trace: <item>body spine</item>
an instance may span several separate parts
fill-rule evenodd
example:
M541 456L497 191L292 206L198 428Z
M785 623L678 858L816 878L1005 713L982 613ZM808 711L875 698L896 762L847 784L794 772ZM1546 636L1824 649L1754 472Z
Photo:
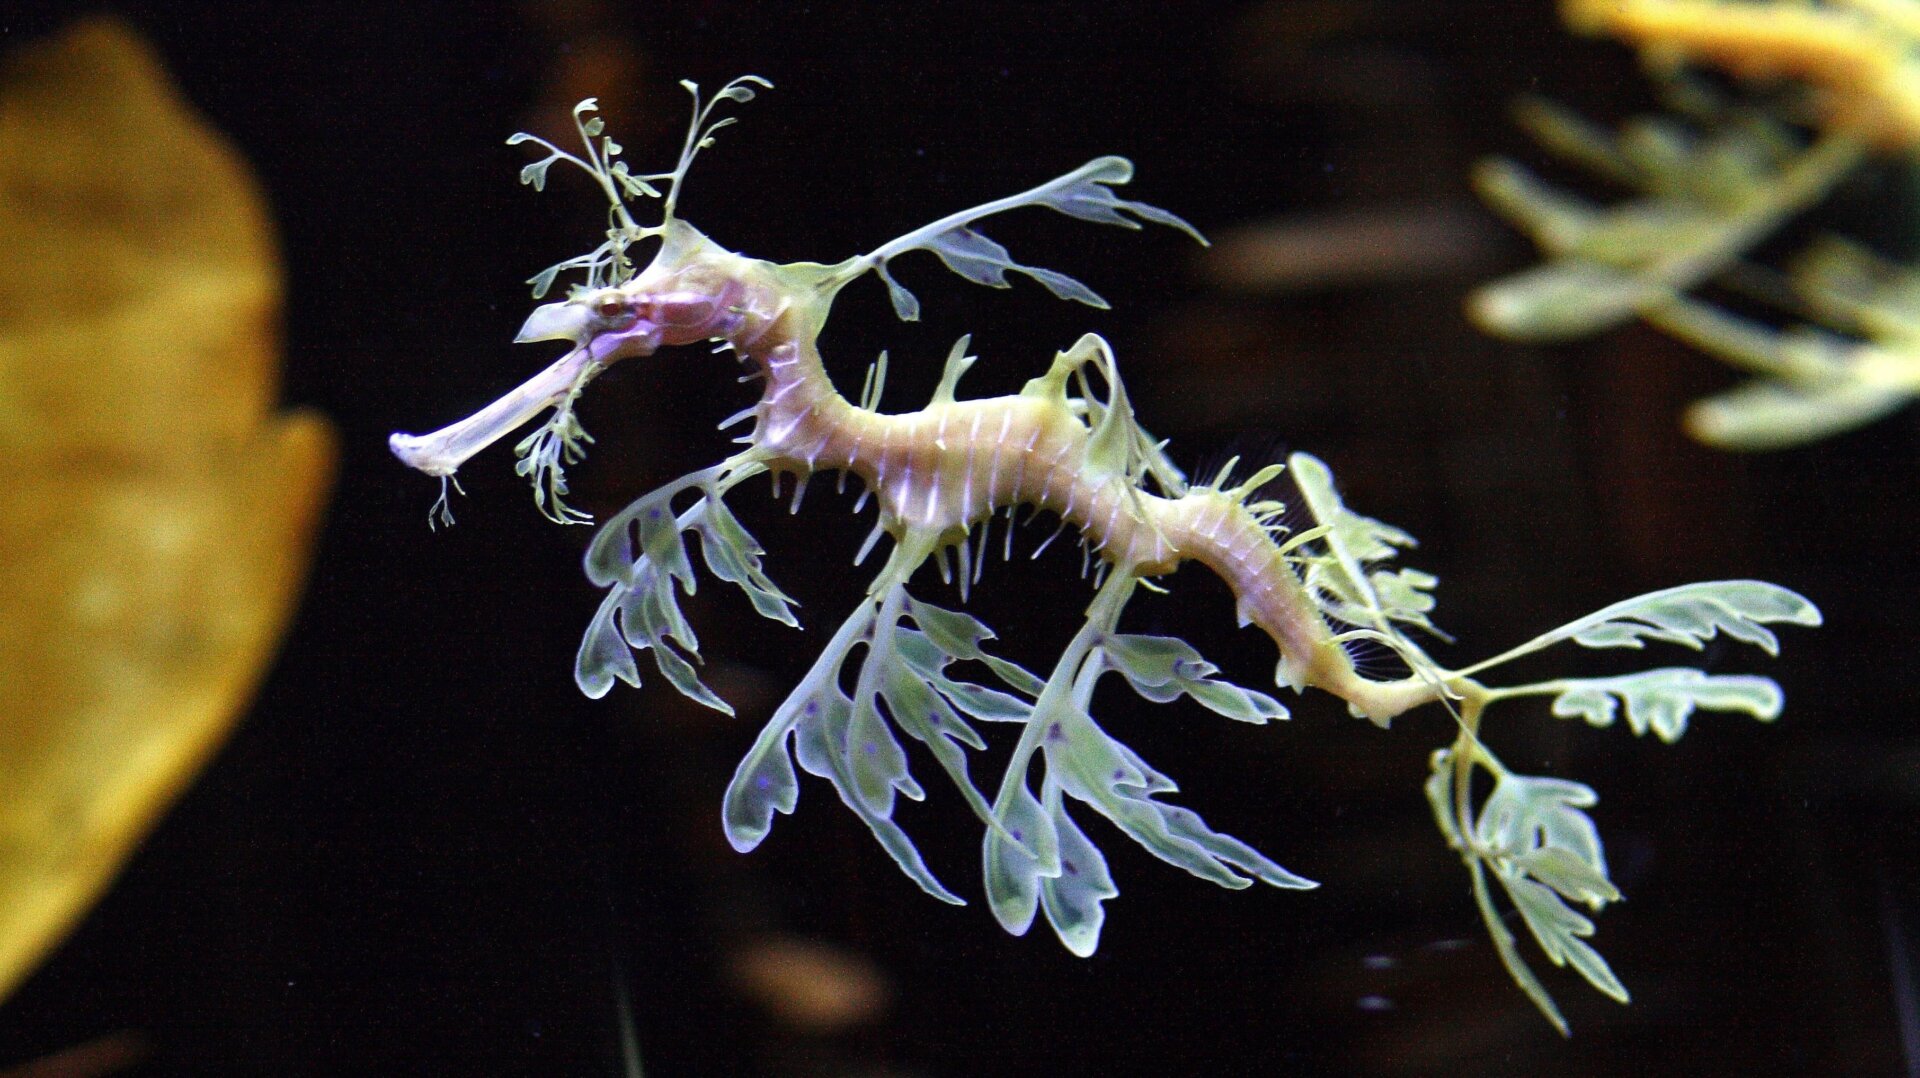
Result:
M854 474L878 495L882 528L899 543L914 531L956 543L999 510L1025 506L1053 512L1082 535L1098 557L1143 578L1168 574L1185 561L1196 561L1220 577L1233 593L1241 620L1267 632L1281 652L1281 680L1294 689L1320 688L1346 699L1358 713L1381 722L1443 694L1441 685L1416 676L1389 683L1360 677L1272 535L1240 501L1213 487L1191 488L1171 498L1140 488L1129 476L1088 469L1089 428L1059 400L1036 392L934 403L913 412L885 413L860 407L834 387L810 327L795 314L813 297L782 293L780 266L764 262L741 277L753 281L737 309L783 312L774 318L747 316L726 340L764 379L749 444L761 452L768 470L805 479L825 466Z

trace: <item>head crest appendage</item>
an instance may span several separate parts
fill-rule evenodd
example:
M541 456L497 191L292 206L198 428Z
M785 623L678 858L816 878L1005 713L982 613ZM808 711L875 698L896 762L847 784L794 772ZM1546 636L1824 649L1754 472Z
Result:
M697 84L687 79L679 83L693 97L693 119L673 170L636 176L619 157L624 148L604 133L605 123L598 113L597 97L584 99L573 108L572 116L585 156L573 154L536 135L520 131L506 140L508 145L532 143L548 151L548 156L523 167L519 179L537 190L544 190L547 171L555 162L568 162L593 177L610 200L610 222L606 241L589 253L554 264L528 280L535 298L543 298L561 273L584 269L587 280L572 287L572 293L617 286L631 279L637 272L625 253L632 244L664 235L673 221L684 179L699 151L713 145L718 131L737 122L737 117L711 118L722 102L747 103L756 97L755 87L772 88L771 81L749 74L732 80L709 100L702 102ZM640 226L629 211L628 199L659 199L662 218L657 225Z

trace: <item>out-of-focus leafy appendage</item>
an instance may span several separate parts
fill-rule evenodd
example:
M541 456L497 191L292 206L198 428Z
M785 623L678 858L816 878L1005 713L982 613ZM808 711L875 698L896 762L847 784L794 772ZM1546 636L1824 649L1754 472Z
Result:
M1574 0L1564 4L1571 24L1640 46L1665 82L1669 114L1632 120L1613 134L1558 106L1529 99L1516 110L1518 120L1548 152L1628 193L1626 200L1605 206L1553 186L1511 160L1487 161L1475 176L1482 198L1533 238L1547 261L1478 290L1468 308L1482 328L1508 338L1549 341L1591 334L1637 318L1752 375L1752 380L1691 405L1684 423L1694 438L1725 449L1764 450L1796 446L1869 424L1904 406L1920 389L1920 273L1844 239L1819 237L1780 270L1749 263L1750 253L1796 216L1823 201L1872 151L1908 153L1920 142L1920 86L1910 76L1920 25L1907 3L1809 4L1791 0L1631 0L1627 3ZM1734 104L1683 69L1683 62L1768 79L1799 79L1812 94L1781 93L1777 84L1752 104ZM1780 313L1738 311L1693 293L1714 285Z

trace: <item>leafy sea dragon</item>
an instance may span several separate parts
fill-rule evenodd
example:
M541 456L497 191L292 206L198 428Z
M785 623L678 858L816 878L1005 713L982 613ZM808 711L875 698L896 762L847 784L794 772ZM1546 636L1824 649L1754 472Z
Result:
M1090 713L1096 682L1110 671L1151 702L1186 696L1230 718L1257 724L1289 715L1274 697L1230 682L1183 640L1122 631L1128 598L1189 560L1205 565L1233 589L1239 616L1276 642L1280 685L1326 690L1381 727L1410 708L1439 702L1458 718L1455 742L1434 754L1427 792L1445 837L1466 863L1479 907L1508 970L1557 1027L1566 1025L1519 953L1487 882L1497 881L1548 957L1623 1002L1627 993L1586 939L1594 928L1569 902L1597 910L1617 898L1588 809L1597 798L1584 784L1511 773L1478 737L1485 706L1512 696L1551 696L1555 714L1607 726L1623 711L1632 730L1676 739L1696 707L1774 718L1782 703L1773 681L1672 666L1619 677L1487 687L1482 672L1559 642L1638 649L1648 640L1699 648L1719 632L1775 652L1771 623L1819 624L1818 610L1795 592L1754 580L1689 584L1618 603L1475 665L1452 670L1431 659L1409 630L1432 636L1433 576L1391 564L1411 536L1345 508L1324 463L1303 453L1234 480L1232 461L1208 483L1191 483L1138 423L1107 341L1086 334L1015 395L961 400L956 383L974 361L961 337L929 404L913 412L880 412L884 354L856 402L837 391L816 344L839 291L871 272L886 284L899 317L916 319L919 303L891 274L895 259L924 250L970 281L1001 288L1023 274L1062 298L1104 308L1101 297L1068 275L1020 263L974 227L984 217L1031 205L1106 225L1162 224L1202 238L1179 216L1114 194L1133 174L1127 159L1105 156L1033 189L942 218L864 254L835 263L772 264L725 250L675 214L688 166L728 119L711 119L720 102L748 102L765 81L747 76L701 104L673 171L632 174L587 99L574 110L583 153L520 133L547 153L521 174L536 189L562 160L593 176L609 199L612 224L602 245L533 278L536 299L565 271L585 274L565 300L537 307L516 340L568 342L555 363L474 416L429 435L394 434L390 447L406 464L444 480L436 515L446 520L445 485L470 456L546 411L546 422L517 446L539 510L563 524L587 519L564 504L565 473L590 440L574 415L582 390L612 362L706 341L731 350L763 380L759 401L727 422L753 421L740 452L645 495L600 527L584 560L588 577L608 592L579 649L575 679L590 698L640 679L633 652L649 651L669 684L707 707L732 712L695 674L698 646L676 596L695 587L685 536L694 532L711 573L742 588L759 614L795 626L792 601L763 572L761 548L723 502L735 485L764 473L796 476L795 497L817 471L853 477L879 506L861 561L884 536L889 552L866 593L756 739L724 794L724 829L737 850L752 850L799 798L794 764L830 782L908 876L931 896L959 905L892 817L896 797L923 798L898 734L921 744L983 823L984 894L1002 927L1021 935L1041 910L1069 951L1091 955L1116 888L1103 856L1068 805L1099 815L1161 859L1228 888L1317 886L1167 800L1176 784L1107 732ZM1044 677L993 654L982 622L910 594L915 575L931 561L964 593L982 570L990 522L1024 506L1074 527L1098 570L1084 623ZM985 790L971 778L969 751L986 748L975 723L1010 723L1019 734L1004 774ZM1406 675L1376 680L1357 671L1348 648L1369 640L1398 656ZM1289 530L1269 489L1286 472L1306 526ZM644 200L659 200L659 223L642 227L629 212ZM644 240L659 241L643 268L629 254Z

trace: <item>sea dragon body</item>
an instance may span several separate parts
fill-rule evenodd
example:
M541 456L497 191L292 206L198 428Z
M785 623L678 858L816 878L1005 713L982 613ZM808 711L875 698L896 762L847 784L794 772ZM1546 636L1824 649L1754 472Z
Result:
M921 410L892 415L861 407L836 390L816 345L835 293L865 270L857 259L834 266L773 264L728 252L683 222L676 222L657 259L629 282L542 308L518 340L560 335L588 342L508 396L517 406L500 417L488 412L424 438L396 435L392 445L403 460L432 474L457 463L442 447L483 448L475 430L504 432L563 399L591 371L664 347L712 341L734 350L763 376L745 463L802 481L819 471L847 471L878 495L879 527L899 546L932 550L961 545L998 511L1024 506L1055 513L1082 534L1097 557L1138 578L1165 575L1189 559L1205 564L1232 588L1241 618L1266 630L1281 650L1279 681L1296 689L1321 688L1348 700L1358 712L1381 723L1438 695L1440 686L1418 677L1379 683L1361 678L1284 556L1272 530L1229 492L1210 487L1189 488L1163 458L1152 462L1174 497L1143 491L1135 464L1136 440L1120 443L1093 428L1068 391L1070 378L1092 364L1117 388L1112 355L1104 340L1091 334L1057 356L1051 370L1012 396L955 401L950 379ZM1131 414L1110 410L1113 424L1131 424ZM956 352L955 368L972 361Z
M694 673L697 643L676 602L695 580L683 537L692 531L713 574L742 588L762 615L795 625L790 600L761 572L761 548L724 506L724 494L751 475L795 476L795 507L806 478L827 470L853 476L878 500L878 519L860 558L884 535L892 548L866 595L769 722L734 776L722 812L729 839L742 851L756 846L799 796L793 762L830 781L908 875L933 896L958 904L891 818L896 794L921 798L895 729L925 746L984 824L983 866L988 902L1005 928L1022 934L1040 910L1075 954L1093 952L1114 887L1102 855L1066 810L1070 800L1093 810L1162 859L1224 886L1316 886L1159 797L1176 787L1092 720L1093 687L1109 671L1156 703L1184 695L1228 717L1255 723L1288 716L1276 699L1229 682L1182 640L1120 632L1120 613L1138 585L1194 560L1231 587L1242 622L1260 626L1279 647L1278 683L1326 690L1378 725L1417 705L1441 700L1459 719L1459 738L1435 756L1428 793L1443 832L1468 866L1482 913L1508 968L1552 1021L1565 1025L1520 956L1489 894L1488 875L1499 881L1548 955L1623 1001L1626 992L1584 939L1593 929L1565 900L1598 908L1617 897L1585 808L1595 797L1584 785L1510 773L1478 739L1482 709L1505 696L1553 695L1556 713L1610 724L1624 701L1630 726L1672 740L1696 708L1775 716L1780 693L1767 679L1667 667L1637 675L1487 688L1475 674L1565 639L1593 647L1639 647L1646 638L1697 647L1720 631L1773 651L1769 622L1818 624L1813 605L1785 588L1748 580L1686 585L1617 604L1474 666L1451 670L1432 660L1406 629L1431 632L1433 576L1386 566L1412 537L1345 508L1323 463L1302 453L1231 483L1232 462L1208 484L1191 484L1137 423L1107 342L1087 334L1016 394L960 401L954 390L973 359L959 340L930 403L911 413L879 412L884 353L857 402L838 392L817 344L839 290L872 271L884 281L902 318L917 318L919 302L888 273L892 258L924 249L973 282L1006 288L1008 272L1030 276L1059 297L1106 306L1076 279L1018 262L971 226L982 217L1027 205L1134 229L1149 221L1200 235L1176 215L1113 195L1133 172L1125 158L1104 157L1028 191L943 218L866 254L834 264L761 262L723 249L673 213L681 181L696 151L711 142L713 104L752 98L742 79L701 108L674 172L631 176L585 101L576 112L585 158L533 138L551 153L522 174L537 187L555 159L589 171L611 198L615 223L602 247L535 277L537 296L565 269L585 270L588 283L532 312L517 341L569 340L561 359L475 416L427 436L395 434L390 445L405 463L447 481L472 454L551 408L551 418L518 448L541 512L566 523L586 519L563 504L564 472L590 441L572 413L575 400L599 371L622 359L709 340L736 352L763 380L759 402L727 422L753 420L743 451L644 496L603 525L586 554L587 576L608 592L581 645L575 677L588 696L601 697L616 680L641 683L633 652L648 649L671 684L694 700L732 712ZM1073 526L1102 571L1084 624L1044 678L984 650L993 633L973 618L911 597L907 584L931 560L965 589L977 577L992 516L1024 506ZM966 750L986 747L968 720L1020 724L1021 734L993 797L974 787ZM1361 640L1387 647L1407 671L1380 681L1361 675L1347 649ZM1268 489L1286 470L1309 524L1290 531ZM662 197L662 223L642 228L627 213L628 198ZM958 678L953 663L986 668L998 686ZM660 241L643 269L625 259L639 240ZM1481 806L1472 795L1476 767L1495 783Z

